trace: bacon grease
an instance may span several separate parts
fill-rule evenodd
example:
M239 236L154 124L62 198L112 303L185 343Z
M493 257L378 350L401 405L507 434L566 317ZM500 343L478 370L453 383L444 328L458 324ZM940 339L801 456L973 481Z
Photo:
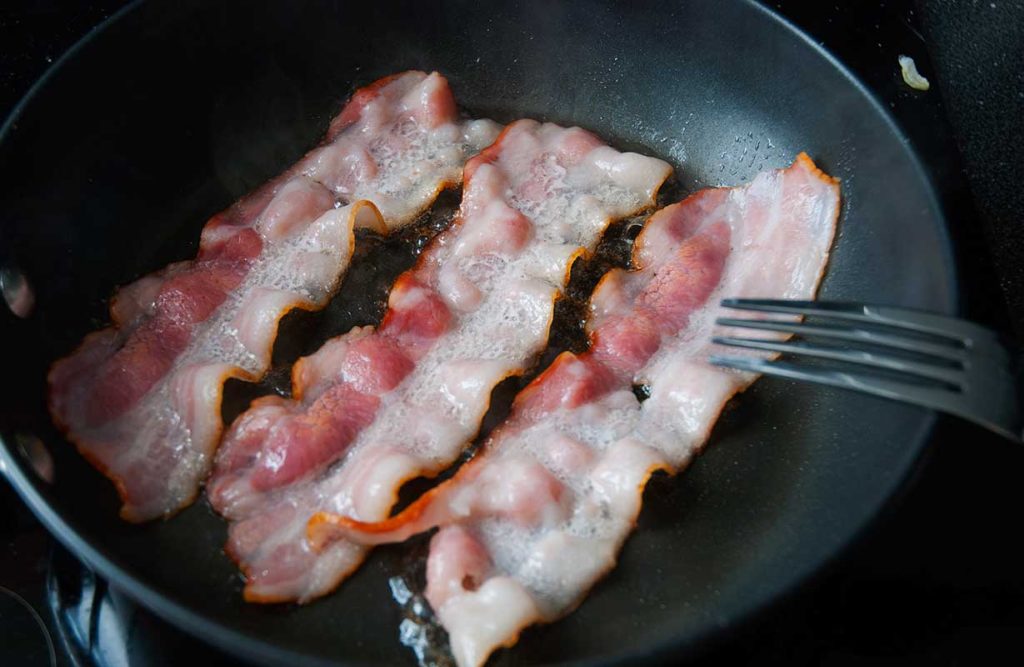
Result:
M699 452L726 401L757 377L708 365L713 326L723 297L812 299L825 269L839 211L839 186L802 154L789 169L761 173L747 186L702 191L653 215L634 245L634 271L613 270L602 279L591 300L590 351L579 355L565 352L516 398L509 419L493 433L473 460L396 516L374 524L343 513L320 513L310 521L308 533L313 546L328 553L337 539L369 545L400 541L439 525L428 556L426 597L449 636L453 654L459 666L481 665L496 648L513 645L522 629L533 623L552 621L574 610L594 583L614 566L616 555L635 524L647 480L656 469L677 473ZM645 385L650 396L642 403L633 390L635 384Z
M306 600L328 592L363 561L367 548L338 541L319 554L310 550L305 538L307 519L324 507L372 521L387 517L402 483L414 477L435 474L452 463L478 431L494 386L504 378L525 372L544 348L552 319L553 303L565 285L575 257L593 251L610 221L653 207L657 191L672 169L661 160L613 150L586 131L520 120L506 128L497 142L467 164L462 205L454 226L431 242L414 268L399 278L391 292L388 309L379 328L358 328L325 344L318 352L297 362L293 374L293 399L265 398L237 419L227 434L208 493L215 508L233 520L227 549L247 574L246 600L262 602Z
M349 264L354 242L353 227L368 226L382 232L408 224L446 187L459 183L465 159L492 141L499 128L489 121L461 121L446 80L436 73L406 72L377 82L357 92L332 123L326 140L290 169L213 218L204 226L197 258L175 264L120 289L111 303L112 327L88 335L78 349L52 366L49 377L49 407L55 422L89 461L114 482L122 498L122 518L139 522L174 513L192 501L209 470L222 427L220 409L224 382L231 377L256 382L267 370L279 320L291 309L317 310L325 306Z

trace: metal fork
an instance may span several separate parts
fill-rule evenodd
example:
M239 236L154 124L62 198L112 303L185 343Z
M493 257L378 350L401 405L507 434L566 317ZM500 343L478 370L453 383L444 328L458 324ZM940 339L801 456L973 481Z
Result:
M807 320L717 318L716 323L721 326L797 335L793 340L725 336L712 338L716 344L818 360L818 364L752 356L711 355L710 362L716 365L849 389L935 409L972 421L1019 443L1024 437L1024 428L1018 383L1019 360L992 330L963 320L905 308L837 302L754 299L725 299L720 303L724 308L799 316Z

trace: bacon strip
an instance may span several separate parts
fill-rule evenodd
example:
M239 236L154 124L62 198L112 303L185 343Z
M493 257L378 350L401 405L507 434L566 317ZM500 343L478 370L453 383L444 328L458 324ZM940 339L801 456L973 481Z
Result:
M436 526L443 526L430 542L426 596L450 636L452 651L459 665L481 665L496 648L514 644L521 630L532 623L553 621L574 609L594 583L614 565L617 552L635 524L647 479L656 469L676 473L700 450L726 401L756 378L706 364L719 299L730 296L812 299L825 267L839 211L839 187L802 153L789 169L761 174L747 187L705 190L652 216L634 248L635 272L612 271L601 281L592 299L591 350L581 356L565 353L517 397L509 420L489 438L482 452L452 478L424 495L399 515L374 524L322 512L309 521L309 537L315 548L330 549L335 539L372 544L400 541ZM631 389L635 382L649 386L650 397L641 403Z
M436 73L409 72L383 79L357 92L331 125L325 142L284 173L207 222L196 259L175 264L119 290L111 304L112 327L88 335L76 352L54 364L49 376L51 416L83 455L115 483L123 501L121 517L134 522L169 515L190 503L207 473L223 426L220 411L223 384L230 376L255 382L267 371L278 322L290 309L322 309L338 286L352 255L355 226L370 226L382 233L413 221L445 187L459 183L465 159L492 141L499 128L489 121L460 121L447 81Z
M464 194L457 223L426 248L417 266L399 278L390 295L388 311L376 332L363 327L327 343L319 352L300 361L293 370L294 400L263 398L230 427L207 492L215 508L233 520L227 550L247 573L246 600L261 602L307 600L330 591L363 560L366 548L339 542L317 556L305 543L306 522L316 510L326 507L369 520L386 518L400 486L408 479L437 472L451 464L478 430L494 386L507 375L522 374L545 345L556 299L576 256L593 250L610 221L653 206L657 191L672 169L660 160L613 150L584 130L520 120L507 128L497 142L467 164Z

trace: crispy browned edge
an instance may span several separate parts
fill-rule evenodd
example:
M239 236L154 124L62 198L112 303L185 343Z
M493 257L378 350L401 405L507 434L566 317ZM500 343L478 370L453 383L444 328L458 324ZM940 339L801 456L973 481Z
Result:
M92 465L114 483L123 504L120 514L123 519L135 523L151 520L150 518L133 516L127 503L127 492L123 480L86 449L92 442L80 437L75 437L71 430L51 405L50 410L53 421L65 438L74 444L79 453ZM326 306L332 294L338 289L343 278L344 268L326 292L326 296L322 304L316 304L300 299L291 302L281 309L275 319L275 334L269 338L267 349L263 352L269 359L276 336L276 331L281 319L294 310L316 311ZM378 220L382 220L379 212L374 204L367 200L359 200L351 205L349 216L350 226L348 255L350 259L354 249L354 233L352 229L357 215L366 207L370 208ZM219 377L216 402L219 407L223 397L223 385L229 378L235 378L250 382L258 382L265 373L258 375L247 373L240 369L236 368L222 373ZM184 502L172 511L164 514L163 518L169 518L194 501L199 491L198 486L196 491ZM79 346L68 357L73 356L93 336L100 335L107 329L88 334ZM216 446L225 428L222 422L213 441ZM52 387L48 394L52 396Z
M307 539L323 548L331 541L323 539L323 530L331 525L354 527L367 532L381 533L418 518L432 498L445 486L466 474L479 458L479 453L476 458L462 467L452 479L424 494L399 514L380 522L359 522L343 516L325 512L319 512L312 516L307 525ZM467 163L466 170L466 183L470 181L473 173L480 164L492 162L497 159L501 144L514 123L505 127L493 144ZM589 257L591 253L586 248L580 248L567 263L563 284L568 282L575 261L581 257ZM567 353L563 353L522 391L528 391L550 373ZM421 476L434 477L447 467L442 466L402 479L404 483ZM548 323L548 332L553 321L555 302L564 296L559 292L554 297ZM641 206L617 219L622 219L651 209L652 206ZM651 200L655 202L658 191L670 175L671 170L661 182L657 183L651 194ZM525 374L531 367L527 367L519 372L506 374L502 379ZM605 229L613 223L613 217L608 216L603 224ZM394 488L392 504L397 502L399 488ZM481 413L481 419L490 407L489 399ZM492 438L503 428L499 426ZM457 219L455 224L461 224L461 219ZM419 268L417 264L410 272Z
M126 488L123 480L88 451L90 441L74 435L69 424L65 423L56 410L52 400L54 393L51 380L54 367L64 360L74 356L90 338L112 329L119 329L124 324L114 317L114 306L117 296L116 290L108 309L112 320L111 326L88 334L71 352L50 364L47 376L47 406L53 422L57 429L89 463L114 484L122 504L120 515L126 522L141 523L158 517L135 517L128 509ZM355 120L346 116L347 110L357 105L360 110L389 83L406 74L417 70L405 70L379 79L355 91L334 120L329 124L324 141L329 142ZM365 203L370 204L384 230L390 230L404 225L427 209L444 189L459 185L459 178L441 181L433 194L420 209L397 224L387 225L376 206L367 200L359 200L352 203L353 218ZM315 311L325 307L339 287L344 276L344 271L329 289L323 306L297 300L292 306L283 309L274 322L278 325L283 317L293 310ZM222 399L224 383L232 377L250 382L258 382L266 372L258 376L243 372L239 369L222 374L217 399L218 405ZM167 519L191 504L199 494L198 486L195 493L171 511L165 513L162 518ZM243 197L257 196L268 184L282 177L278 176ZM213 216L207 224L221 224L222 212ZM214 441L214 452L224 430L222 423ZM171 264L143 277L158 275L169 270ZM349 258L354 250L354 237L350 237ZM271 348L276 337L276 333L271 339ZM291 167L281 174L290 172Z
M505 127L492 144L468 161L464 170L464 181L468 183L479 166L486 163L492 163L498 158L502 144L509 132L517 123L511 123ZM249 570L230 549L226 550L246 576L247 583L244 593L245 601L261 603L291 602L291 598L260 595L249 588ZM434 477L447 467L440 466L433 469L423 470L416 474L403 478L400 484L392 490L392 505L397 502L401 485L418 477ZM396 281L396 285L403 280L410 280L428 256L439 237L435 237L417 260L416 264L401 275ZM324 596L332 591L360 565L363 559L358 559L351 568L340 574L332 585L316 595L313 599ZM572 267L577 259L591 255L587 249L581 247L567 262L563 285L568 282ZM547 327L549 332L554 316L554 305L563 295L559 292L554 297ZM670 170L663 180L656 185L651 194L651 201L655 200L659 189L671 174ZM641 205L635 210L620 217L623 218L640 213L653 207ZM518 372L511 372L503 376L502 380L527 373L529 366ZM297 383L300 359L293 369L292 378L293 388ZM463 223L461 216L457 216L452 225L445 233L449 233ZM313 524L323 513L318 513L311 518L307 528L307 533ZM480 420L490 407L489 396L488 401L483 405L480 415ZM612 223L613 219L610 215L605 221L605 230ZM303 603L311 600L299 600Z
M323 512L314 515L307 526L307 536L311 543L318 543L321 548L331 540L320 532L331 527L356 530L372 534L387 532L419 518L432 500L443 492L443 488L470 474L471 467L483 460L482 451L474 459L465 465L449 480L427 492L399 514L381 522L359 522L344 516ZM723 398L715 418L710 421L700 443L681 468L675 470L664 464L656 464L649 467L642 480L637 486L637 494L641 497L651 476L659 470L674 476L682 472L705 448L712 428L730 400L753 384L753 380L743 386L737 387L733 393ZM498 647L508 648L516 644L522 631L531 625L554 622L574 612L586 598L588 592L617 565L617 556L609 563L608 567L596 575L591 585L563 613L551 618L537 616L522 626ZM823 172L804 151L797 155L792 165L783 171L802 165L818 178L838 192L839 180ZM841 207L841 198L831 222L832 233L825 259L816 278L815 293L817 293L830 260ZM549 367L522 391L525 392L538 383L571 353L565 351ZM638 256L644 234L640 234L634 247L632 260L634 268L639 268ZM704 189L671 206L679 206L708 191ZM617 554L633 531L623 536L616 550ZM631 522L635 528L642 506L641 502ZM496 429L488 442L497 438L506 423ZM603 276L595 289L610 275L619 269L613 269ZM713 188L719 190L727 190L733 188Z

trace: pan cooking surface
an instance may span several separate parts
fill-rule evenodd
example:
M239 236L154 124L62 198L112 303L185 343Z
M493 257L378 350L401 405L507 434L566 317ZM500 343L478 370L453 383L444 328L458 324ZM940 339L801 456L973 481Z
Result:
M184 628L238 654L264 661L412 664L414 654L398 640L404 609L392 599L388 578L414 572L416 548L383 547L334 595L305 607L245 605L237 572L222 552L226 525L200 502L173 519L138 527L119 521L115 490L55 433L44 410L46 366L105 321L105 302L115 286L195 252L199 229L209 216L288 165L315 143L350 90L386 74L412 68L439 70L448 77L459 102L472 113L505 122L523 116L585 126L613 144L666 159L676 167L675 197L705 186L745 182L762 169L786 166L801 149L842 182L844 201L838 238L822 297L883 302L952 312L956 291L948 243L935 198L915 159L886 115L840 67L781 20L756 5L737 0L729 3L678 2L619 10L609 3L395 3L145 3L129 9L64 58L16 115L0 142L0 170L7 190L0 202L4 239L37 292L36 316L13 327L18 353L2 405L7 471L56 536L124 589ZM639 529L627 543L618 566L573 615L558 623L528 630L515 650L496 653L494 665L648 655L693 646L724 631L809 576L854 537L904 479L925 442L933 418L926 412L853 394L764 380L733 404L716 426L707 451L678 479L656 478L648 487ZM360 301L344 291L322 315L290 319L275 354L280 366L354 324L367 323L416 238L368 244L347 281L372 286ZM15 431L38 434L54 453L56 480L52 487L35 479L12 446ZM420 230L436 225L458 201L449 195ZM256 392L236 385L230 389L236 411Z

